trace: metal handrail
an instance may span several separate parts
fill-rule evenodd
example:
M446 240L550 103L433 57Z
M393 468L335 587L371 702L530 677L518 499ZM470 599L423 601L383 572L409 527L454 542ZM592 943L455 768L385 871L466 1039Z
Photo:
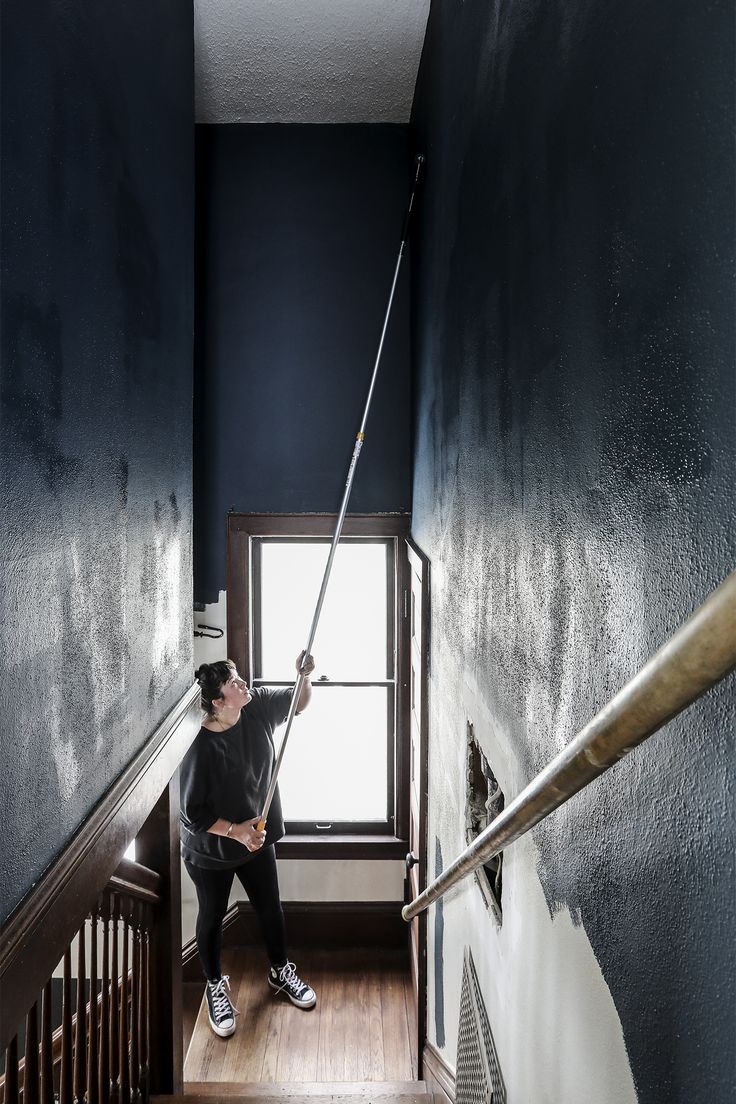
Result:
M736 666L736 571L729 576L614 697L453 862L428 887L401 911L407 922L430 905L462 879L510 845L729 674Z

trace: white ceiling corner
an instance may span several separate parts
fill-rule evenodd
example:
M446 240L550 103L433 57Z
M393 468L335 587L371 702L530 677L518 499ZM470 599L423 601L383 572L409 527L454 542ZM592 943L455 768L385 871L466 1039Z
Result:
M409 119L431 0L194 0L196 120L202 123L407 123Z

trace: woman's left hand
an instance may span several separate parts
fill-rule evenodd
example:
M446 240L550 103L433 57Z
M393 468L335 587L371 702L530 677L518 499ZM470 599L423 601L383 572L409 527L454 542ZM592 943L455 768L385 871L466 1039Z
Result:
M263 847L266 836L265 830L258 830L258 824L261 820L260 816L245 821L236 825L231 835L249 851L254 852Z
M296 661L296 667L297 673L302 674L306 677L309 677L313 672L315 668L315 662L312 655L307 655L305 651L302 651Z

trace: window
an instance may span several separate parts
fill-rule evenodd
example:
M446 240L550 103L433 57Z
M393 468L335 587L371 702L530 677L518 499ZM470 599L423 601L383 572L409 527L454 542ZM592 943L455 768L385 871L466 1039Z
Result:
M404 854L407 831L404 786L406 764L405 623L404 538L408 531L408 519L401 516L348 516L336 554L313 650L318 664L312 678L313 696L309 709L294 721L279 778L288 836L280 853L304 854L306 845L320 853L343 854L346 845L357 858L359 844L396 844L396 854ZM308 635L336 521L330 515L229 515L228 648L230 656L253 685L292 686L295 678L295 660ZM277 747L284 730L276 733Z

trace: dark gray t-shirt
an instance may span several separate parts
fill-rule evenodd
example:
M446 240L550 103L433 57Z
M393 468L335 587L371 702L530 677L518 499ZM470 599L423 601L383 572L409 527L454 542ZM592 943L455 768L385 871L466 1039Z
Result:
M184 858L194 866L223 869L237 867L260 852L250 852L237 840L212 834L207 830L220 818L229 821L240 822L254 818L262 811L275 760L273 733L287 718L292 690L260 688L252 689L252 699L241 711L239 722L223 732L214 732L202 727L181 764L181 851ZM285 834L279 792L277 787L267 821L265 846L273 844Z

